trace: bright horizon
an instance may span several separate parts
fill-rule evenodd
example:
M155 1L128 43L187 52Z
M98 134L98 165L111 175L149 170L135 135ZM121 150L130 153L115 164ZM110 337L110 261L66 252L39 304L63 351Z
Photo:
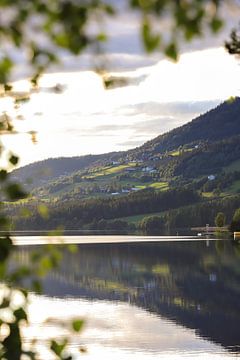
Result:
M6 110L14 120L16 128L22 135L3 136L2 141L7 148L20 156L22 165L49 158L74 156L126 150L136 147L157 136L188 122L233 96L239 96L240 73L238 60L226 52L223 46L233 28L237 26L240 14L240 6L235 2L223 2L220 10L225 22L224 28L217 34L212 34L208 31L200 37L189 43L184 42L180 45L181 55L177 63L167 60L160 52L148 55L144 52L139 34L140 18L123 8L115 18L106 20L105 26L109 39L106 45L104 58L106 67L110 75L123 77L128 80L128 86L105 90L102 79L92 71L94 60L87 52L76 57L59 50L58 55L62 63L53 67L40 80L41 91L31 96L30 102L23 104L16 114L12 99L0 99L1 111ZM26 79L31 72L24 61L21 53L13 53L16 64L13 75L14 79ZM27 80L19 80L14 83L14 88L22 90L30 87ZM60 94L52 93L48 89L60 83L66 90ZM38 141L34 146L27 132L36 131ZM169 25L167 17L161 24L166 31Z
M129 78L132 85L109 90L105 90L102 80L98 75L91 71L46 74L41 78L40 86L46 90L32 95L30 102L22 105L19 114L23 116L25 120L15 120L16 128L19 132L27 132L33 130L37 132L37 145L32 143L28 134L5 136L3 141L6 146L20 156L22 165L53 157L70 156L76 156L88 154L97 154L115 151L127 150L141 145L145 142L163 133L188 122L232 96L238 96L240 79L239 64L235 58L227 54L223 48L215 48L183 54L177 64L167 60L161 60L155 65L119 73L119 75ZM60 94L49 93L46 89L57 84L61 84L66 88L64 92ZM5 103L1 102L3 107L14 117L13 103L5 98ZM18 81L14 86L19 89L25 89L28 85L28 81Z

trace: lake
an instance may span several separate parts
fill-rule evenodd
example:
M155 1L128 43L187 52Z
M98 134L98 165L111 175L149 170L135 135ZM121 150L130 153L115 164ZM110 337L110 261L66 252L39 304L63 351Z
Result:
M24 338L27 345L34 337L42 359L55 359L46 348L46 342L53 338L60 339L70 333L70 349L77 359L125 359L129 360L176 359L233 359L240 358L240 245L234 244L229 240L203 240L184 238L154 238L144 239L130 238L118 239L105 236L101 243L95 243L89 239L68 237L68 242L79 243L77 254L64 250L63 259L59 268L50 272L43 282L43 296L31 294L31 302L29 306L30 326L24 329ZM17 245L14 256L15 260L21 263L27 263L30 253L47 241L40 238L15 238ZM63 323L78 317L85 319L85 326L81 334L73 334ZM40 245L29 245L37 242Z

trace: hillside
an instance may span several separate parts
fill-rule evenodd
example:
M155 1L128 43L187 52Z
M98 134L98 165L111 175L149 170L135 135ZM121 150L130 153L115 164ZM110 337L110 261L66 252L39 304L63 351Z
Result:
M31 178L39 181L43 179L47 180L71 173L79 170L114 161L125 160L150 160L157 156L162 157L165 153L171 154L174 150L185 149L196 149L209 143L218 142L240 135L240 98L236 98L230 102L225 102L204 114L196 118L190 122L167 133L159 136L141 146L131 150L123 152L94 155L90 155L67 158L50 159L34 163L23 167L13 172L13 176L22 181Z
M140 222L145 215L156 213L164 218L164 224L176 224L175 220L166 217L165 211L174 210L173 217L177 216L176 209L189 205L193 205L195 209L202 209L202 205L196 205L203 202L203 211L197 215L197 222L191 217L192 223L202 225L207 221L204 212L210 216L209 222L214 222L214 211L206 211L208 205L214 208L214 201L218 201L217 210L224 209L227 213L227 218L229 222L234 208L227 205L227 198L234 196L234 206L238 206L240 187L240 99L224 103L187 124L158 137L138 148L124 152L68 158L51 159L29 165L13 172L12 177L26 184L27 189L31 191L30 197L24 203L31 211L32 217L31 228L40 228L44 226L42 220L38 220L38 211L34 210L40 202L47 205L52 210L52 217L44 222L48 229L57 226L60 220L69 228L100 227L109 226L98 221L105 220L123 219L131 222L131 216L137 216ZM15 204L14 212L11 203L8 210L13 216L17 207L21 208L21 204ZM22 222L21 226L28 227L30 220ZM182 195L182 191L188 191L188 200ZM27 185L27 178L33 178L32 185ZM153 206L156 199L165 203ZM189 223L181 219L182 223Z
M29 165L20 168L12 172L12 178L28 185L38 186L45 182L49 181L55 178L69 174L78 170L84 169L90 166L95 166L101 164L101 161L105 160L105 158L113 159L120 154L112 152L114 153L103 154L97 155L86 155L84 156L70 157L52 158L45 160L33 163Z
M158 152L162 153L173 150L181 146L190 144L193 145L198 145L204 142L213 142L225 139L240 134L240 98L236 98L232 101L226 101L215 108L196 118L190 122L167 133L159 136L143 145L137 149L137 152L151 152L155 153Z

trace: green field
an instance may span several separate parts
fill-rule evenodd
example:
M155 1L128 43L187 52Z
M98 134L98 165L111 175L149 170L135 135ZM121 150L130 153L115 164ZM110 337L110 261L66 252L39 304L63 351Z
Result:
M165 212L165 211L163 212L154 213L142 214L133 216L125 217L118 219L119 220L127 221L127 222L136 224L140 222L144 217L155 216L162 216Z
M213 192L202 192L202 196L205 198L210 198L214 197L214 196Z
M188 148L190 149L175 150L170 152L169 155L173 156L174 157L179 156L187 152L191 152L194 150L192 149Z
M149 185L149 186L157 190L162 190L162 191L170 189L169 188L169 186L168 182L156 182Z
M86 177L90 177L92 178L104 176L109 175L116 174L130 167L135 167L129 163L127 164L126 164L115 166L101 167L103 168L95 169L97 170L92 172ZM137 171L137 166L136 169Z

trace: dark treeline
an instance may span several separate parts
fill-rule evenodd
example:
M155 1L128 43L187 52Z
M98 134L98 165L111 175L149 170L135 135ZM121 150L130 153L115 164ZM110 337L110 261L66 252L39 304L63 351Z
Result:
M195 178L199 176L219 173L227 166L240 158L240 136L235 136L224 140L212 143L203 143L197 148L193 148L192 151L181 151L181 156L177 156L168 158L167 161L159 163L159 172L161 177L170 177L181 176L187 178Z
M188 228L195 227L205 226L206 224L210 224L210 226L215 226L215 219L218 212L223 212L226 218L226 224L230 226L234 214L236 209L240 207L240 195L235 196L227 197L223 199L211 200L203 202L198 203L191 205L170 210L160 216L151 216L143 218L139 225L140 229L145 232L150 233L165 231L168 231L172 229Z
M240 196L236 195L228 198L213 200L208 201L193 205L188 206L183 208L175 209L169 212L165 217L166 223L170 228L185 227L192 227L205 226L207 223L214 227L214 221L216 216L218 212L223 212L226 217L226 223L230 224L235 211L240 205Z
M37 205L28 205L31 212L31 216L20 220L16 217L16 228L25 230L28 229L53 229L61 225L68 229L79 229L88 224L104 219L109 220L128 216L165 211L171 209L195 203L201 200L200 196L195 191L186 189L176 189L163 192L158 192L151 189L140 191L126 196L118 197L90 199L79 201L71 201L62 203L58 202L49 205L49 219L44 219L37 213ZM8 210L13 213L13 207ZM15 214L17 209L15 206Z
M190 153L186 153L186 155L180 158L178 162L175 163L173 174L177 176L182 175L188 177L194 177L198 175L206 174L211 173L217 173L221 171L222 167L229 165L233 161L239 160L240 156L240 136L234 136L234 137L211 144L206 144L199 149Z

